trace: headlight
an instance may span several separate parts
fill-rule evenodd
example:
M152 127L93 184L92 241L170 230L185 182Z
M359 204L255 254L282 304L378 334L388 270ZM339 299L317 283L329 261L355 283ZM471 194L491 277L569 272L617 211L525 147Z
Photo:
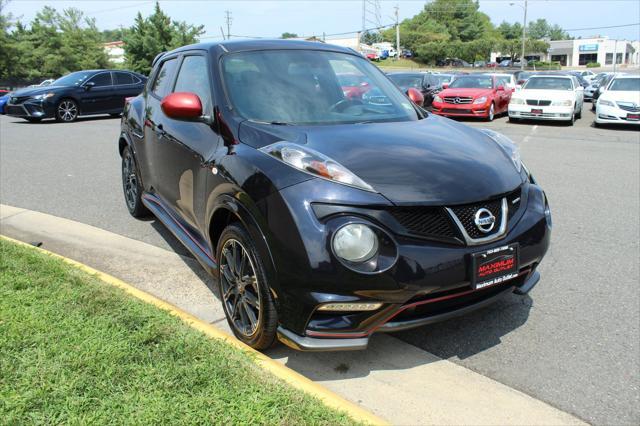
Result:
M342 165L326 156L310 148L300 145L288 142L277 142L259 149L261 151L270 155L283 162L299 170L315 176L346 185L373 192L376 192L373 188Z
M572 106L573 102L573 100L563 100L561 101L554 101L550 104L553 106Z
M510 103L516 105L525 104L525 103L524 99L518 98L511 98Z
M378 252L378 239L376 235L369 226L362 224L347 224L339 229L333 236L332 244L335 255L350 262L363 262L372 258Z
M51 92L49 93L37 95L32 97L32 99L37 100L44 100L54 96L55 94Z
M437 102L442 103L442 99L439 95L435 95L433 99L433 102Z
M522 167L522 163L520 155L519 149L515 143L509 138L502 134L489 129L481 129L479 130L487 135L501 147L504 151L511 159L517 171L520 173Z
M611 101L606 100L602 99L599 99L598 102L599 105L606 106L611 106L611 107L615 106L613 102Z
M482 104L486 103L487 99L487 97L485 96L481 96L483 97L478 98L473 101L473 104Z

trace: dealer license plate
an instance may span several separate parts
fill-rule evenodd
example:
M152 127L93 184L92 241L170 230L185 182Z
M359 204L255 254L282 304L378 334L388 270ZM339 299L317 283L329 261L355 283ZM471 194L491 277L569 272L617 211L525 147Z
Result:
M474 289L479 289L498 284L514 278L518 276L519 267L518 244L511 244L486 251L473 254L471 263L472 269L472 275L471 284Z
M543 112L543 110L541 109L532 109L531 112L532 114L541 115Z
M627 114L627 119L630 120L640 120L640 114Z

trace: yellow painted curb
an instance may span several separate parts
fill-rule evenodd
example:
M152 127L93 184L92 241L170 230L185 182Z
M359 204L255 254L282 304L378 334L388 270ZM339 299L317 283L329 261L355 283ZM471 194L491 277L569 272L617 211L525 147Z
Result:
M164 310L177 317L193 328L198 330L210 337L222 340L237 348L252 354L251 358L262 368L296 388L305 392L319 399L327 406L347 413L353 420L374 425L385 425L389 423L296 372L248 346L231 335L205 322L175 306L103 272L97 270L74 260L46 250L0 234L0 238L24 246L31 248L61 260L85 272L98 278L108 284L119 288L133 296L145 302Z

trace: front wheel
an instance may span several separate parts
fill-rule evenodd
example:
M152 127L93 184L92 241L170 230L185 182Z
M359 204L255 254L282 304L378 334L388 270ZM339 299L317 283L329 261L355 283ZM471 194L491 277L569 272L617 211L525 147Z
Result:
M261 258L250 236L241 225L234 223L224 229L219 240L216 253L219 261L219 288L220 296L228 323L237 338L254 349L261 350L269 348L275 341L278 320L276 311Z
M495 113L494 104L492 103L490 107L489 112L486 120L490 122L494 120Z
M569 121L567 122L568 126L573 126L575 122L576 118L576 113L574 112L571 117Z
M72 122L76 120L78 116L79 112L76 102L70 99L62 99L58 104L56 108L56 120L62 122Z
M582 106L581 106L576 115L576 119L581 119L582 117Z

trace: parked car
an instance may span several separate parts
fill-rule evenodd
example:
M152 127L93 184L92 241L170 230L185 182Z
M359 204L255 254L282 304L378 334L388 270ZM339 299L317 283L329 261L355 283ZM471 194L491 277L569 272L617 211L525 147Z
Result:
M378 53L374 53L370 52L371 53L366 53L366 58L372 61L379 61L380 59L380 57Z
M487 68L496 68L498 65L498 63L496 62L488 62L486 65Z
M503 85L505 89L509 89L512 91L516 90L517 86L514 74L508 73L486 73L486 75L490 75L496 77L498 86Z
M504 59L506 60L502 60L498 65L498 67L512 67L514 66L514 62L513 61L509 59Z
M599 97L606 89L606 88L610 82L615 76L621 74L613 73L609 73L599 80L597 89L593 92L592 97L592 111L596 112L596 103Z
M597 74L590 70L583 70L581 71L580 72L580 76L585 80L590 83L591 81L596 75Z
M508 109L509 121L514 122L522 119L553 120L567 121L572 126L576 118L581 118L583 103L583 89L578 80L575 76L556 74L532 75L522 88L511 99Z
M482 68L487 66L487 63L485 61L479 60L480 61L476 61L473 63L473 67L478 68Z
M517 71L513 74L516 81L516 86L520 87L533 75L540 74L540 72L532 71L524 71L518 70L520 71Z
M412 51L408 49L404 49L403 51L402 49L402 57L407 58L412 58L413 56L413 55Z
M447 59L437 61L436 66L446 67L467 68L473 67L472 66L472 65L465 61L460 59L454 58L445 58Z
M66 122L75 121L79 115L105 114L118 115L123 111L126 98L138 95L142 90L148 78L137 73L119 70L85 70L71 73L59 79L44 87L22 89L12 93L8 103L5 108L7 115L23 118L31 122L38 122L46 118L54 118L59 121Z
M585 89L584 93L584 97L585 101L594 101L594 93L598 90L603 79L607 76L614 73L608 73L600 73L595 76L591 80L589 86Z
M449 85L445 85L443 90L434 97L432 107L434 114L450 117L479 117L492 121L496 115L506 112L512 94L512 90L500 84L496 76L487 74L472 74L459 76Z
M353 72L354 73L340 73L336 75L345 97L347 99L361 100L364 94L370 90L371 86L365 75Z
M364 349L373 333L411 328L471 311L512 292L527 294L539 279L538 267L550 243L551 217L545 193L522 164L516 145L505 136L490 130L479 130L425 112L414 104L374 66L350 49L319 43L288 40L240 40L187 46L164 54L154 62L149 84L143 93L126 104L119 142L126 207L135 218L152 212L189 249L207 271L219 278L216 283L229 326L240 340L257 349L266 349L278 338L291 347L306 350ZM345 99L335 74L346 69L359 71L387 100L386 106Z
M631 124L640 125L640 76L636 75L619 75L614 77L608 84L605 90L598 99L596 106L595 124Z
M453 74L428 73L414 72L399 72L397 73L389 73L388 76L403 92L407 92L409 88L414 88L420 91L424 98L424 107L429 108L432 103L434 95L438 93L442 90L442 85L452 82Z
M575 76L578 80L583 89L585 89L591 84L586 80L585 80L580 71L565 71L561 73L565 74Z
M5 94L1 96L0 97L0 114L5 114L5 106L8 101L10 96L9 95L8 93Z

